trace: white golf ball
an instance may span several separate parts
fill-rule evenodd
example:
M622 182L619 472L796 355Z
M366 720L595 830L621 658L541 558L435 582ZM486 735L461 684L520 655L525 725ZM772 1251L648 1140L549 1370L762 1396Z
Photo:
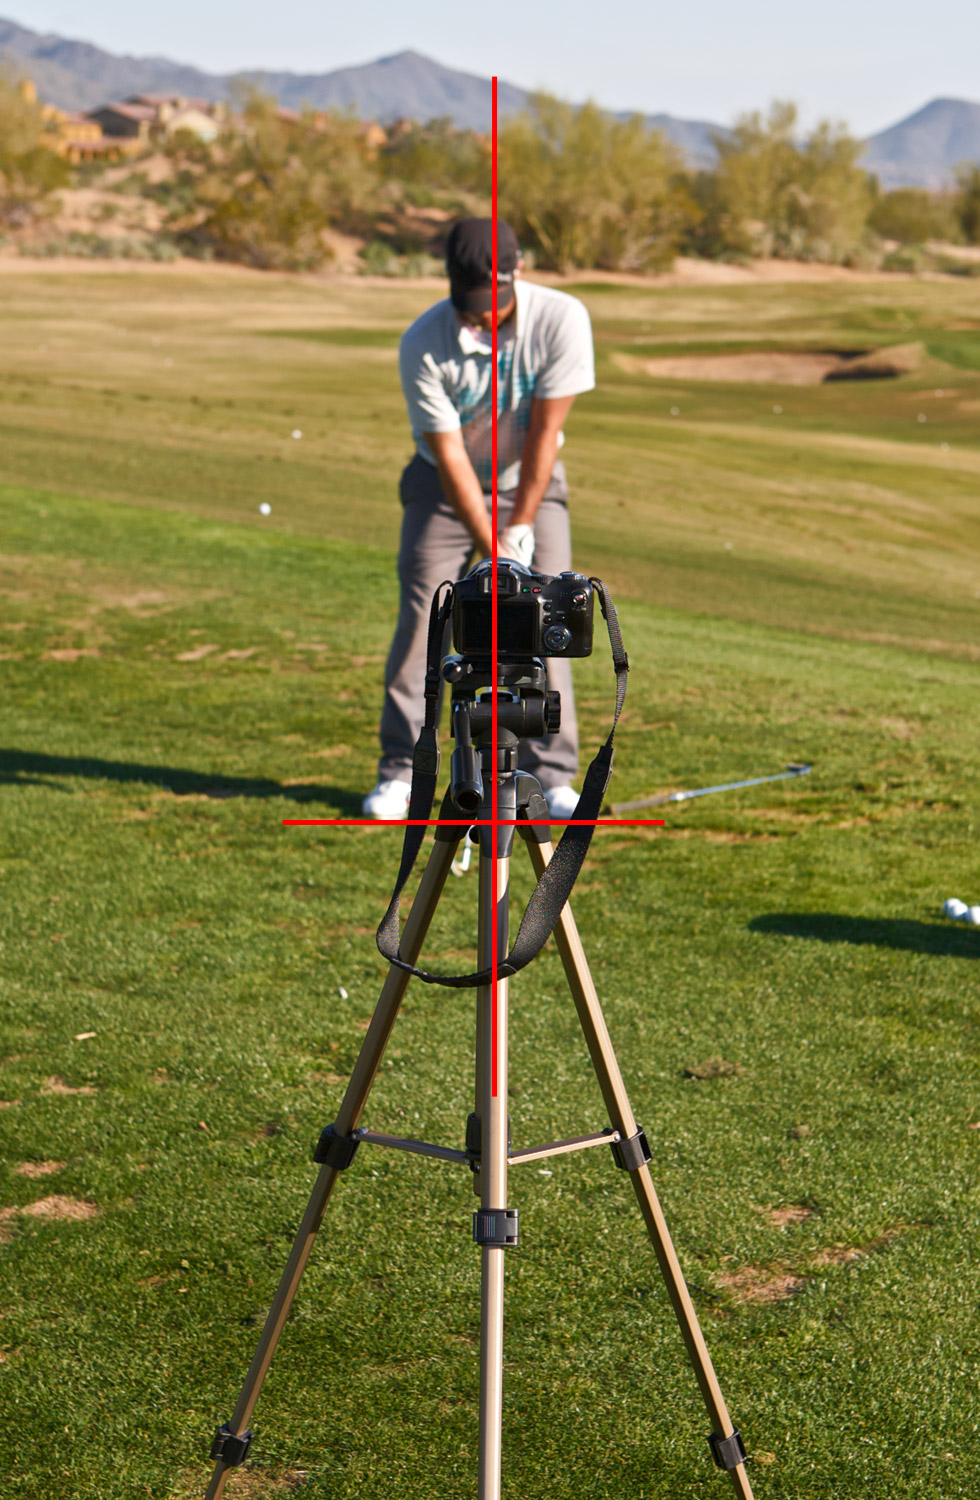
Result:
M966 904L957 898L951 898L944 902L942 910L944 915L953 920L961 920L965 918L968 911Z
M972 925L980 927L980 905L974 905L969 908L964 916L963 920Z
M298 440L302 438L302 431L299 429L294 429L291 434L291 436L294 440Z
M261 515L266 516L271 515L271 505L267 502L261 502L258 508Z

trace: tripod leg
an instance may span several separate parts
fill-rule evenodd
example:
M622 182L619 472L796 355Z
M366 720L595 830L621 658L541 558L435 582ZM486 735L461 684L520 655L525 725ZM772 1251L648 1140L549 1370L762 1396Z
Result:
M230 1459L211 1453L217 1459L204 1500L215 1500L222 1494L230 1468L243 1460L250 1440L247 1428L316 1237L341 1166L322 1165L298 1231L231 1421L220 1432L214 1448L218 1450L223 1431ZM390 967L332 1130L337 1138L349 1137L356 1128L391 1034L410 975L405 970ZM446 840L437 837L406 922L400 949L409 962L415 963L463 833Z
M641 1153L626 1163L646 1226L713 1429L709 1440L716 1463L729 1471L738 1500L753 1500L753 1493L744 1464L744 1451L734 1430L648 1168ZM554 933L557 946L612 1126L626 1143L637 1137L637 1127L571 909L566 903ZM535 874L539 879L553 854L551 842L539 842L529 829L527 839Z

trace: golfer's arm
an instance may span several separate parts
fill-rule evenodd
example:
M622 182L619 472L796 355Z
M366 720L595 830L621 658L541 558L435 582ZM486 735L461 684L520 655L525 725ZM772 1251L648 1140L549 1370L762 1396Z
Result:
M492 548L492 530L482 487L466 451L461 430L457 429L448 432L424 433L425 440L435 459L445 496L469 532L476 546L484 556L490 555Z
M538 507L550 481L558 452L560 432L576 397L570 396L556 399L534 398L531 407L528 432L522 452L520 477L509 521L510 525L533 524Z

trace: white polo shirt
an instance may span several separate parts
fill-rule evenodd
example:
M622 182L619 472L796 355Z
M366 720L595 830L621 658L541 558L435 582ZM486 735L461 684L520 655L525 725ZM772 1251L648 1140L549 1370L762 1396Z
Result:
M533 397L552 399L578 395L595 387L593 340L588 312L579 300L561 291L516 279L517 316L498 331L497 407L498 417L498 487L504 491L517 488L521 455L528 428ZM485 492L491 489L491 351L489 335L470 329L447 298L434 305L411 325L402 338L399 351L400 375L418 455L434 466L436 462L422 434L462 430L466 450Z

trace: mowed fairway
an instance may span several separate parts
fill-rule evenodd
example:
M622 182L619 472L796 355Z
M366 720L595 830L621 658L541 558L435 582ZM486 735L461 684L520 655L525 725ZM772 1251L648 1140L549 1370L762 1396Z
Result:
M283 829L283 818L355 816L374 775L381 673L395 609L396 477L410 450L395 365L399 331L442 292L440 284L326 282L205 269L0 275L1 941L0 1496L67 1500L202 1496L213 1428L230 1415L312 1182L311 1146L334 1114L385 973L373 939L397 870L399 834L385 829ZM980 283L900 279L688 289L581 284L596 327L600 387L572 412L567 445L578 564L612 585L633 667L612 792L615 800L775 772L791 759L814 762L810 777L668 808L665 830L601 829L572 900L634 1105L653 1147L653 1173L727 1398L765 1500L976 1500L980 932L940 918L944 897L980 902L977 679L980 663ZM254 1419L254 1454L227 1494L324 1500L463 1500L475 1494L480 1260L471 1240L472 1182L461 1168L363 1148L338 1190ZM709 1427L627 1182L602 1150L513 1170L522 1244L507 1261L504 1494L511 1500L684 1500L731 1493L704 1443ZM552 946L512 985L511 1116L515 1148L598 1129L607 1123ZM460 1147L472 1098L473 994L412 985L365 1123ZM635 361L685 353L852 349L920 343L919 369L898 379L802 387L651 379ZM451 881L426 950L433 967L472 968L477 881ZM584 745L599 744L615 698L606 645L576 669ZM531 889L519 850L514 899Z

